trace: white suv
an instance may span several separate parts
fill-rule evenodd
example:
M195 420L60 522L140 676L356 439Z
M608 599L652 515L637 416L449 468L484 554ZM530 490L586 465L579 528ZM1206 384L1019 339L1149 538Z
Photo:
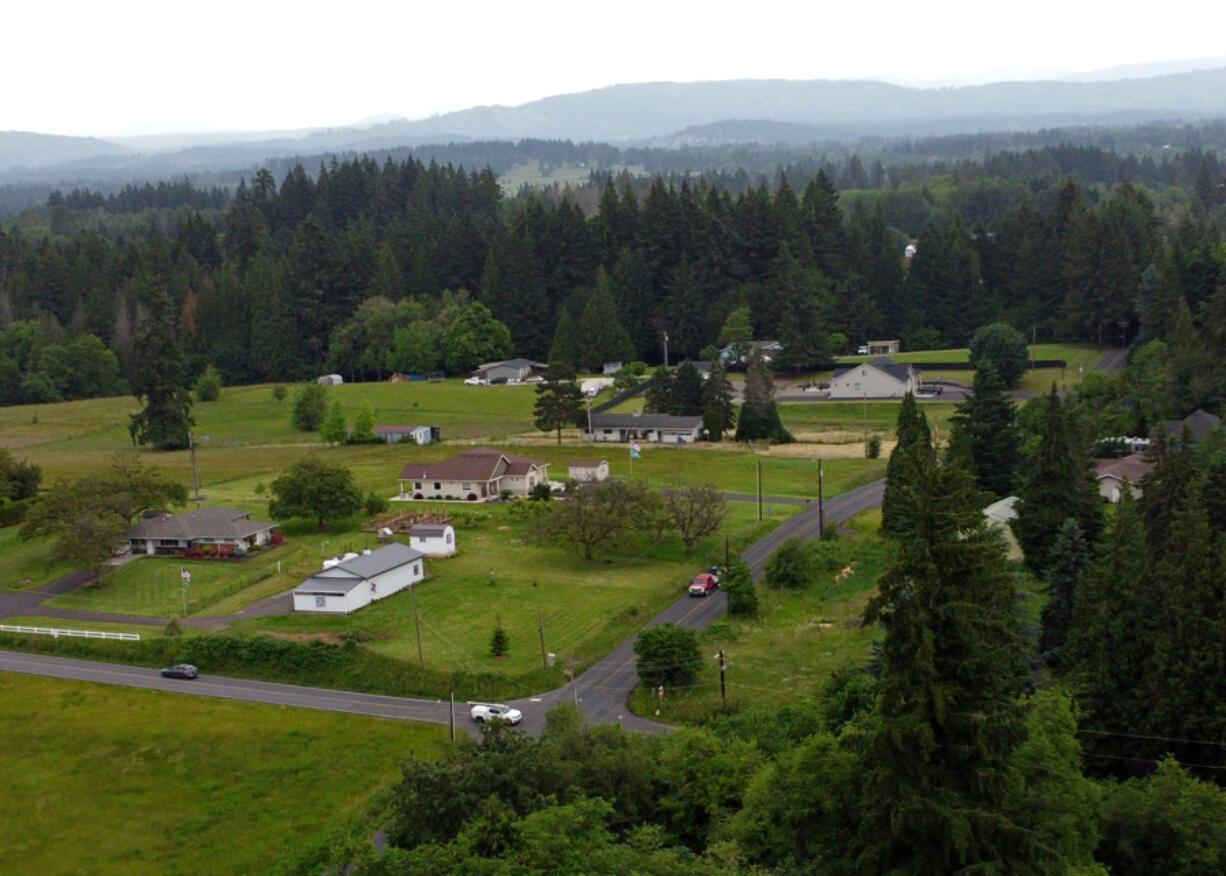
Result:
M470 716L475 723L482 723L493 720L500 720L512 725L518 724L522 718L522 713L518 710L503 704L478 703L473 705L470 711Z

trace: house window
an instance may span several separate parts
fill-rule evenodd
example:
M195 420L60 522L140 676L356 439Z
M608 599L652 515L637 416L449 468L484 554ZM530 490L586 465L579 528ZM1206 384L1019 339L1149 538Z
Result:
M318 595L315 598L315 607L320 608L326 607L326 597Z
M445 536L445 541L447 544L451 544L453 539L451 533L447 533Z
M441 489L441 485L440 482L434 482L434 489L437 490Z
M418 490L422 489L422 483L420 482L415 482L414 485L414 489Z
M471 483L469 482L465 482L463 483L462 484L462 489L465 490L471 490Z
M413 569L413 575L419 575L421 572L420 568L420 564L414 564Z

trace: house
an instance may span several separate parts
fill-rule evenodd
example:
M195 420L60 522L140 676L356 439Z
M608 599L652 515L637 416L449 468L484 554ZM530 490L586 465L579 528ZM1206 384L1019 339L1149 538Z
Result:
M164 514L146 519L126 531L124 535L130 552L147 554L168 553L207 545L234 548L241 546L245 548L267 544L277 523L250 520L251 512L225 508L206 508L178 515Z
M419 445L425 445L439 439L439 431L436 427L424 426L395 426L391 425L385 426L381 425L374 428L375 435L389 444L396 444L405 441L411 441Z
M875 356L890 356L895 355L901 352L901 345L900 340L895 339L891 340L868 340L865 345L868 350L868 355Z
M342 376L340 374L333 373L324 375L317 378L317 383L321 385L332 386L342 385L344 381Z
M637 412L625 414L591 413L589 426L584 426L583 437L585 441L612 442L643 441L654 443L686 444L701 440L703 429L703 418L699 416L682 416Z
M454 555L456 551L456 540L454 528L448 524L415 524L410 529L410 543L413 548L422 552L428 557L445 557Z
M1011 528L1012 521L1018 517L1015 505L1018 500L1016 496L1008 496L993 503L986 507L983 512L987 520L989 527L1000 532L1007 546L1007 559L1015 560L1023 558L1023 552L1018 541Z
M496 380L510 382L518 382L526 379L536 372L543 372L547 370L547 365L523 358L516 358L510 360L483 364L472 374L488 381Z
M1141 494L1140 481L1155 467L1155 463L1145 460L1141 453L1134 453L1124 457L1099 461L1097 465L1097 475L1100 495L1109 502L1118 504L1126 484L1133 498L1139 498Z
M764 360L769 362L782 352L783 346L779 341L773 340L751 341L750 351L757 350L761 352ZM734 351L731 344L721 349L719 353L720 361L726 365L746 364L749 356L742 356L736 362L733 355Z
M489 501L498 498L504 490L517 497L527 497L538 484L548 482L548 463L507 453L489 447L470 450L436 463L411 462L405 466L399 478L400 492L392 501L436 500Z
M600 482L606 480L609 476L609 466L607 460L572 460L569 465L568 472L570 479L581 482Z
M620 361L611 361L603 363L602 374L608 376L616 375L621 369L624 364Z
M292 591L294 611L347 614L413 585L424 578L424 554L400 543L393 543L373 551L367 550L359 555L350 555L343 559L325 561L324 567Z
M916 393L921 382L920 372L914 365L907 363L898 363L887 357L879 357L870 361L836 370L831 381L829 399L902 398L907 392Z
M1197 444L1207 436L1209 432L1221 425L1220 418L1201 409L1198 409L1182 420L1172 420L1166 421L1165 426L1167 433L1172 437L1181 437L1185 425L1188 430L1193 444Z

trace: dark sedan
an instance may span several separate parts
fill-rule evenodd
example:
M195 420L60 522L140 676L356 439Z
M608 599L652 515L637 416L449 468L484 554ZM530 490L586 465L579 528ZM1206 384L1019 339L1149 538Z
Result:
M183 663L161 669L161 676L171 678L194 679L198 677L198 669L193 665Z

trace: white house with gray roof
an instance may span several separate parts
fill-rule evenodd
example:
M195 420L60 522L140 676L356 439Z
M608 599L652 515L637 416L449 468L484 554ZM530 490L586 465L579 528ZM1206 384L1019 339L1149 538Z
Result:
M251 512L226 508L205 508L178 515L164 514L148 517L125 532L124 537L131 553L144 554L170 553L195 547L202 548L206 546L247 548L268 543L276 523L251 520Z
M396 542L372 551L368 550L357 556L339 561L326 561L324 568L307 579L293 591L294 611L348 614L415 584L425 577L424 567L425 553Z
M921 382L920 370L910 363L899 363L887 357L879 357L872 360L836 370L830 384L829 399L861 399L902 398L907 392L916 393Z
M585 424L583 431L583 440L602 442L622 442L637 441L664 444L689 444L701 439L703 430L703 419L699 416L679 416L667 414L635 412L622 414L610 413L592 413L590 417L590 428Z

